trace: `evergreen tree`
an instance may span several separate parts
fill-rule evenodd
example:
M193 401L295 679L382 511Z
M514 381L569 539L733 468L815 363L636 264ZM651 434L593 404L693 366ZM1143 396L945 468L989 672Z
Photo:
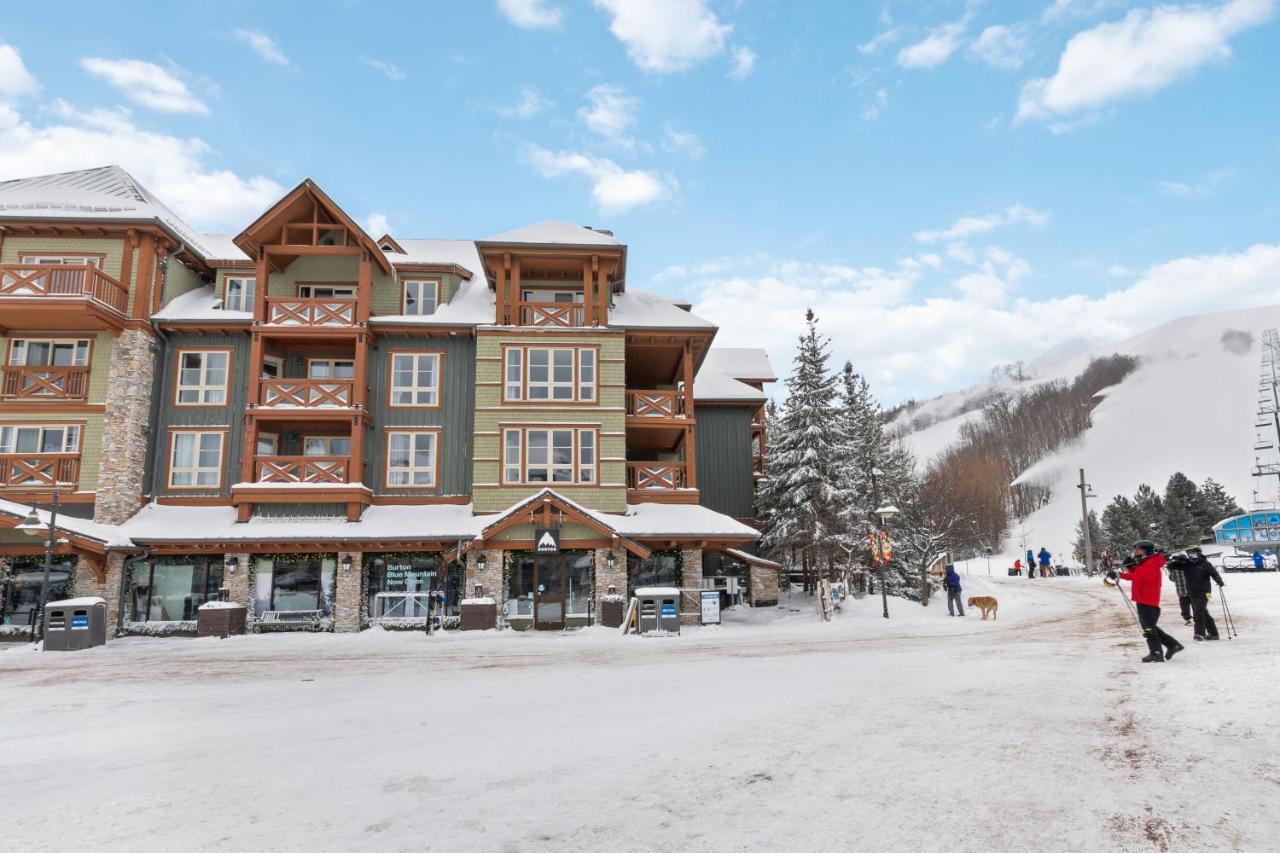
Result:
M1234 498L1225 491L1224 487L1212 478L1207 478L1200 487L1203 513L1197 520L1205 536L1212 529L1213 525L1221 521L1244 513L1243 508L1238 505Z
M1134 542L1146 538L1137 509L1132 501L1122 495L1116 497L1104 510L1101 521L1102 531L1102 546L1115 555L1123 555L1128 553Z
M1163 502L1160 496L1148 485L1144 483L1139 486L1134 496L1135 518L1140 534L1139 539L1149 539L1157 535L1163 514Z
M1157 537L1162 544L1170 548L1184 548L1199 541L1201 534L1198 528L1197 516L1203 514L1201 507L1201 497L1195 483L1180 472L1175 472L1168 481L1165 492L1162 509L1157 527Z
M1094 565L1097 566L1097 561L1101 548L1100 544L1103 540L1103 530L1095 511L1090 510L1088 515L1090 543L1092 545ZM1077 521L1075 529L1075 538L1073 542L1073 555L1083 563L1088 564L1085 559L1086 554L1083 521Z

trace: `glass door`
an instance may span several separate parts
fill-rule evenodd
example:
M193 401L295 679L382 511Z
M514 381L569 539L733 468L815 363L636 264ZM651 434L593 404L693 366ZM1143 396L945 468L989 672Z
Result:
M536 558L536 568L534 608L534 627L538 630L563 630L565 626L565 576L563 555L543 555Z

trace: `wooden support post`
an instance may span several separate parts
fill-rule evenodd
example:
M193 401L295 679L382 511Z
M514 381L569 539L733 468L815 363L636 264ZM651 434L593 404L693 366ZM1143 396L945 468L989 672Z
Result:
M502 260L497 266L497 275L495 285L495 325L506 325L507 281L507 267L509 263L509 255L504 254Z
M369 253L367 250L361 253L358 264L358 278L356 316L356 323L362 325L367 324L370 316L370 312L372 285L372 273Z
M596 294L598 309L599 325L607 327L609 302L608 285L606 271L604 264L596 264L596 279L597 283Z
M351 455L348 465L348 474L347 481L353 483L364 483L364 419L358 416L352 419L352 423L350 436L351 440Z
M361 408L366 406L368 388L367 369L369 337L368 333L361 332L356 335L353 363L353 372L352 405Z
M269 287L269 256L266 248L260 247L256 267L254 317L259 324L267 322L266 300Z
M258 430L256 419L252 414L245 414L245 435L242 450L240 482L253 482L255 473Z
M590 326L597 324L595 308L595 300L593 297L591 270L587 262L583 261L583 268L584 317L584 325Z
M517 257L513 262L512 271L512 279L510 287L511 297L509 308L510 323L520 325L524 323L520 303L522 299L521 288L521 274L522 270L521 259Z
M135 294L139 291L138 283L132 280L134 265L134 253L139 245L139 233L133 229L128 229L122 257L120 281ZM3 232L0 230L0 242L3 238Z
M133 297L130 317L137 319L146 317L146 307L150 302L155 275L155 265L156 257L154 236L144 235L140 238L139 249L139 255L136 280L136 288L131 291Z
M695 419L693 354L691 341L686 340L684 344L683 358L684 396L684 416L691 421ZM683 443L686 471L686 487L697 488L696 462L696 425L691 423L685 428L685 438Z

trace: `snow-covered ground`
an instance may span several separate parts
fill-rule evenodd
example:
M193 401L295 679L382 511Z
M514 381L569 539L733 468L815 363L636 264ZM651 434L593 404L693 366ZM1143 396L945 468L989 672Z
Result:
M1274 726L1280 575L1227 576L1240 638L1193 646L1169 664L1142 665L1140 640L1118 595L1095 580L990 578L976 561L964 593L998 595L1000 619L949 618L938 599L927 608L893 599L888 623L874 598L852 603L831 625L818 622L810 601L796 597L775 611L730 611L728 623L666 638L623 637L600 628L568 633L288 635L192 640L125 639L81 653L35 653L29 645L0 647L0 679L6 707L0 738L4 848L40 849L63 843L94 850L653 850L1267 850L1280 838L1280 738ZM1169 627L1187 641L1190 628Z

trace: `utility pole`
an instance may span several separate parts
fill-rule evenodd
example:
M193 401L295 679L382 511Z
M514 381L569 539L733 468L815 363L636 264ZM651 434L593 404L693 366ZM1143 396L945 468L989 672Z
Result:
M1085 552L1084 556L1086 575L1092 576L1093 568L1093 554L1088 507L1087 502L1088 497L1094 496L1089 485L1086 480L1085 471L1079 468L1080 481L1077 487L1081 491L1082 524Z

